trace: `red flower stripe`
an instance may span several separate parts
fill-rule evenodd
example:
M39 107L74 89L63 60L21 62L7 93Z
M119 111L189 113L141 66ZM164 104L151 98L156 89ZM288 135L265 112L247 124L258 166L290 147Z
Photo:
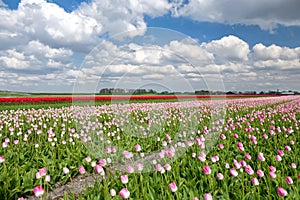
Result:
M229 99L236 98L254 97L271 96L275 96L273 95L210 95L177 95L179 96L173 95L156 95L152 96L142 95L134 95L130 96L122 95L113 95L109 96L72 96L50 97L7 97L9 98L4 97L0 98L0 103L11 103L16 102L21 103L26 102L24 103L45 102L62 102L83 101L108 101L129 100L143 100L164 99L206 99L231 98Z

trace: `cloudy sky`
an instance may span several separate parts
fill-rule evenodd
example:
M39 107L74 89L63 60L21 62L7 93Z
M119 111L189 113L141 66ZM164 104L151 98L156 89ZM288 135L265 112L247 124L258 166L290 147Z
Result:
M0 0L0 90L35 92L96 92L105 87L132 88L153 88L157 90L190 91L205 89L213 90L236 91L254 90L258 91L281 90L300 90L300 0L177 0L173 1L161 0L58 0Z

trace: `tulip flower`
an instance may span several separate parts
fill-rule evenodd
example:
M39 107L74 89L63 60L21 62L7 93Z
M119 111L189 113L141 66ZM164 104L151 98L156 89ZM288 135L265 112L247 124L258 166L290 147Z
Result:
M113 198L116 194L116 190L115 189L112 189L110 190L110 194Z
M204 196L204 200L213 200L212 195L209 193L205 193Z
M222 180L224 177L222 173L218 173L217 176L218 180Z
M260 185L259 184L259 182L257 178L255 176L254 179L253 177L251 181L254 186Z
M176 192L178 189L175 182L173 182L169 184L169 187L172 192Z
M285 177L287 178L285 179L287 184L293 184L293 182L292 178L288 176L289 177Z
M122 191L119 192L120 197L123 199L128 199L130 195L130 191L129 193L128 189L124 188L120 190Z
M257 174L259 177L263 177L264 176L264 172L261 170L257 170Z
M288 193L287 192L284 188L278 187L277 190L277 194L280 196L284 196L282 197L287 196Z
M201 169L203 169L204 173L208 175L209 174L211 174L211 170L209 166L205 166Z
M235 177L238 176L238 172L234 169L231 169L230 172L231 175Z
M78 170L80 174L84 174L85 172L85 168L82 166L81 165L78 169Z
M36 186L33 190L34 194L36 197L40 197L44 194L44 190L42 186Z
M128 182L128 176L126 175L121 175L120 180L121 178L121 182L124 184L127 184Z

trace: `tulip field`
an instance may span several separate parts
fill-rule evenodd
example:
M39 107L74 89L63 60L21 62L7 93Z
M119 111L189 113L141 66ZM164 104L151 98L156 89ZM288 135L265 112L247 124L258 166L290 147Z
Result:
M188 99L175 102L154 102L144 101L112 104L92 105L77 105L54 107L28 108L12 109L6 104L1 105L0 119L0 199L47 199L49 194L58 187L76 181L78 176L93 177L95 181L93 185L80 188L80 192L66 190L55 199L176 199L190 199L300 199L300 96L276 96L268 97L205 100L197 99Z

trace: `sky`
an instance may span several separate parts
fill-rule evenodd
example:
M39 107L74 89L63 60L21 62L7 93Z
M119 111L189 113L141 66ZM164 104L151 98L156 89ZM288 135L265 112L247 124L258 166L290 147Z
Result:
M230 91L250 91L291 90L300 91L300 1L296 0L173 0L159 0L153 1L143 0L35 0L0 0L0 90L57 93L98 92L102 87L130 89L151 88L160 91L193 91L197 90Z

